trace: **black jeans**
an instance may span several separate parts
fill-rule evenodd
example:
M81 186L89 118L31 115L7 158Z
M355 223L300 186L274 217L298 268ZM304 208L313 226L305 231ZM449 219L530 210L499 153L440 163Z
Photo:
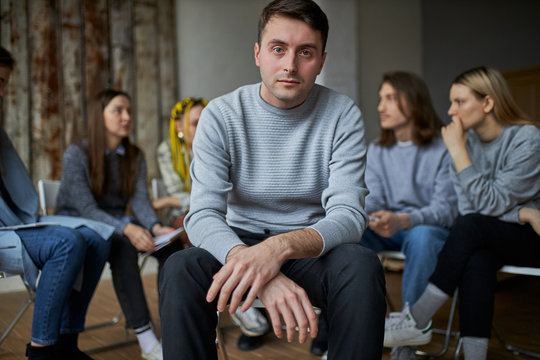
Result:
M437 267L429 280L451 297L457 286L459 290L460 330L462 336L490 338L491 330L494 307L494 296L497 284L496 273L503 265L529 266L540 267L540 236L534 232L531 226L505 222L493 217L476 214L469 214L458 218L451 230L448 238L442 250L439 254Z
M114 288L123 313L126 319L126 327L133 329L139 328L149 323L151 319L139 271L138 260L138 255L139 251L134 247L126 236L115 234L108 240L112 243L109 258ZM175 241L151 255L157 258L159 264L158 275L158 280L163 265L168 257L173 253L182 249L182 245L180 241Z
M345 244L335 248L322 257L286 261L280 270L306 291L313 305L326 311L329 325L329 358L342 360L353 359L381 359L386 306L385 299L385 279L379 259L373 251L357 244ZM223 266L208 251L198 248L190 248L174 254L164 264L160 287L160 316L164 359L176 360L181 359L194 359L208 360L217 359L215 336L217 320L216 308L217 302L207 303L205 297L212 281L212 276ZM249 245L259 242L263 236L255 235L249 240L245 234L241 239Z

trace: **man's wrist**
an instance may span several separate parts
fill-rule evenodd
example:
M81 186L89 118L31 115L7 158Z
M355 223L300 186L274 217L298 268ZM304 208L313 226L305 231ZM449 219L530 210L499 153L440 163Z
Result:
M242 250L243 249L248 247L245 245L237 245L230 249L226 256L226 260L224 261L228 262L237 252Z

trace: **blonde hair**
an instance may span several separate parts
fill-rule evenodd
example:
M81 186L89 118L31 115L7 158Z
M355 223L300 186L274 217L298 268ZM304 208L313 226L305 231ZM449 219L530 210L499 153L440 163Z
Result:
M528 117L518 106L511 94L510 90L506 81L500 72L492 67L482 66L463 72L454 79L453 84L460 84L469 87L479 99L489 96L492 98L494 104L493 113L497 121L504 125L533 125L540 128L540 125L533 122Z

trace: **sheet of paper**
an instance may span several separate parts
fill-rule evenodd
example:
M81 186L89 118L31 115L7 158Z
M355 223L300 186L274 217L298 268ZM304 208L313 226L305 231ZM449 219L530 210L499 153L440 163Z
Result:
M142 256L147 256L167 245L179 235L184 229L185 228L181 227L170 233L159 236L154 238L155 250L143 253L142 252Z
M35 228L39 227L56 225L60 225L59 223L49 222L39 222L39 223L19 224L21 225L6 226L0 227L0 230L17 230L31 228Z

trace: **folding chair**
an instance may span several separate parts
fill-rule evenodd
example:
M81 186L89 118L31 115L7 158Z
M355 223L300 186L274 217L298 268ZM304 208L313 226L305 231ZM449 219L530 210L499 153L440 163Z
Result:
M151 183L152 193L152 197L155 199L165 196L167 196L167 193L165 185L162 179L154 178L152 178Z
M514 346L508 343L494 326L493 329L495 334L505 349L516 354L521 354L529 356L535 358L540 358L540 353L525 349ZM527 267L513 266L508 265L503 267L498 271L505 273L519 275L536 276L540 276L540 268Z
M28 297L27 297L18 311L15 315L13 319L2 333L0 337L0 344L3 342L24 314L29 307L34 301L35 295L34 291L28 286L24 283L27 293ZM5 279L9 277L18 276L23 280L22 269L20 274L13 274L5 272L0 269L0 279ZM0 247L0 251L6 248Z
M52 180L44 180L42 179L38 181L38 192L41 212L45 215L49 213L49 210L54 210L56 205L56 199L58 191L60 187L60 181ZM135 339L129 339L129 333L126 328L126 340L119 342L86 350L84 351L87 353L94 353L132 344L138 341ZM110 320L99 323L89 325L85 327L85 330L91 330L118 324L122 318L123 315L122 310ZM146 263L148 257L144 257L138 270L141 271Z
M435 358L443 356L447 351L449 347L450 338L453 336L459 339L459 332L453 332L451 329L455 313L455 309L457 304L458 290L456 289L453 295L447 325L445 329L440 329L434 328L431 330L435 333L445 335L443 347L439 352L435 353L426 352L421 350L417 350L415 354L425 356L429 358ZM378 253L380 259L383 264L387 260L391 260L406 261L406 256L400 251L382 251ZM395 309L387 294L387 300L389 307L393 312Z

